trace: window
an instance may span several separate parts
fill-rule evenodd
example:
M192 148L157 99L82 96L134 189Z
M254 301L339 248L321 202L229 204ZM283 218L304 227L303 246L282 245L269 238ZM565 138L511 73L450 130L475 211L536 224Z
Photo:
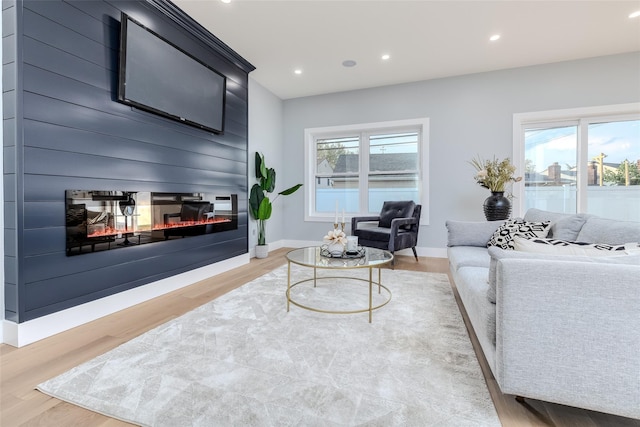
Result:
M521 214L532 207L546 210L568 213L588 213L623 220L640 221L640 103L613 106L523 114L515 114L514 119L514 157L519 170L524 172L524 186L519 186L516 200Z
M428 207L427 175L428 154L428 119L411 120L338 127L305 129L305 155L307 162L305 185L306 205L305 220L334 222L337 212L341 221L343 211L346 216L378 214L385 200L411 200ZM423 222L427 223L427 209L423 209Z

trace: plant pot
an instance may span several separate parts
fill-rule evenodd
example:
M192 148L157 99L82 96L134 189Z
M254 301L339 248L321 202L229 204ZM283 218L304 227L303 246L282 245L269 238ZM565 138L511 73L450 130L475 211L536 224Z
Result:
M504 192L492 192L491 196L488 197L484 202L484 212L485 216L488 221L504 220L508 218L511 212L511 204L509 199L504 196Z
M260 259L267 258L269 251L268 243L264 245L256 245L255 248L255 257Z

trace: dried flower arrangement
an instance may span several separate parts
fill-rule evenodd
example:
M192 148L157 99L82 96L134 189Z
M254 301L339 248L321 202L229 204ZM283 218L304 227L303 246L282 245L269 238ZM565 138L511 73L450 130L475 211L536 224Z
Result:
M487 160L477 157L469 162L477 171L475 178L476 182L483 187L488 189L492 192L505 192L507 183L521 181L523 177L514 177L515 168L508 157L500 161L495 156L492 160Z

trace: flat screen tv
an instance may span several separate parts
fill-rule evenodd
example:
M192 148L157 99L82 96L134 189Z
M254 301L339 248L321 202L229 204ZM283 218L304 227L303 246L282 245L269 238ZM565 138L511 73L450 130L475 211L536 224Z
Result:
M222 133L224 129L224 118L226 87L226 78L216 71L124 13L121 18L118 89L118 101L186 124L217 133Z

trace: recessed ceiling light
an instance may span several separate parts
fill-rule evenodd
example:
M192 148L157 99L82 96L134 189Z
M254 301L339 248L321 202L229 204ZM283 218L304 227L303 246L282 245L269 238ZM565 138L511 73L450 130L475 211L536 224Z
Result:
M495 41L499 40L501 36L498 34L494 34L496 35L492 35L489 39L491 41Z
M345 67L353 67L357 65L356 61L352 60L346 60L342 62L342 65Z
M294 72L297 76L298 75L302 74L302 69L295 69Z
M390 59L390 55L389 54L385 54L381 56L381 58L382 60L386 60Z
M635 18L640 17L640 10L634 12L629 15L629 18Z
M231 0L221 0L222 3L226 3L227 4L231 3Z

